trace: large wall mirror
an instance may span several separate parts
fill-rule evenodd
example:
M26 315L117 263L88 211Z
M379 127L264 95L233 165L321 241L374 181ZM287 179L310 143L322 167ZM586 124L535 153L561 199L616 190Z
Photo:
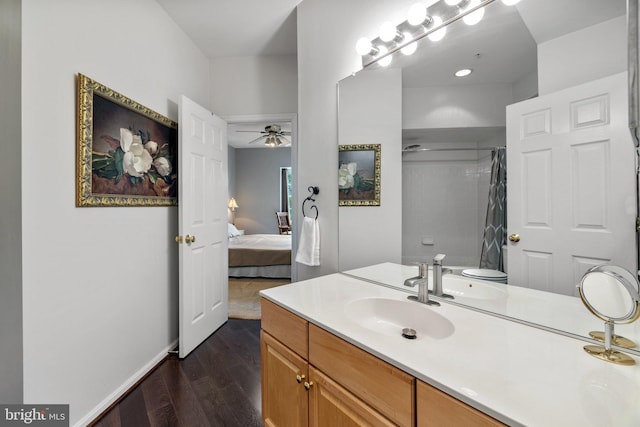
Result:
M389 66L372 65L338 82L339 144L382 144L382 190L380 207L340 207L339 222L340 270L358 275L363 266L387 262L409 266L418 261L431 261L436 254L446 254L444 265L506 271L509 285L532 291L531 306L514 311L478 301L464 302L474 308L582 336L589 330L569 313L552 313L557 301L580 307L576 286L585 272L594 265L613 264L637 272L636 218L637 214L636 151L629 127L627 61L627 7L626 0L522 0L513 7L496 0L485 6L483 19L473 27L460 20L449 24L441 41L422 38L414 55L406 56L396 51ZM361 275L368 280L388 281L370 270ZM469 68L470 74L457 78L456 71ZM630 325L632 335L640 336L638 326ZM544 305L544 314L532 312ZM443 1L430 7L447 7Z

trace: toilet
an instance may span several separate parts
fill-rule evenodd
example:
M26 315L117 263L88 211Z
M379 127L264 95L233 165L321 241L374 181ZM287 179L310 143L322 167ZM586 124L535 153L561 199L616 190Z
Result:
M497 270L487 269L466 269L461 272L462 276L473 279L488 281L507 284L507 274L503 272Z

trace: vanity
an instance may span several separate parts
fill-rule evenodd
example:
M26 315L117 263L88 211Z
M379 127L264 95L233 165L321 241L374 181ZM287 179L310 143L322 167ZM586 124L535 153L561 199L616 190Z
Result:
M564 0L482 1L433 1L419 6L420 15L392 25L390 38L372 30L360 42L363 69L338 82L338 151L381 152L379 162L339 157L339 190L347 195L358 189L354 179L369 179L382 188L365 209L356 198L339 204L339 273L263 291L262 356L263 420L266 426L347 425L457 426L640 426L640 349L619 349L630 356L627 365L613 363L613 324L618 315L597 315L599 305L586 309L575 291L581 277L599 265L614 264L637 273L636 217L637 110L626 111L638 94L637 58L625 55L638 50L635 35L628 50L626 27L637 28L637 0L597 2ZM408 300L415 293L403 284L420 282L425 303L425 277L432 285L434 276L409 264L441 259L441 253L454 265L488 268L508 272L510 285L475 281L453 275L436 278L453 300L434 297L439 307ZM640 322L625 323L615 331L640 343ZM489 176L507 176L511 192L503 179L491 182L497 196L488 201L480 185L489 184ZM599 279L589 287L597 300L607 300L614 292L601 292ZM452 63L469 64L464 82L450 69ZM592 333L606 329L604 351ZM624 306L620 324L636 316ZM508 243L496 238L508 223ZM416 55L404 57L405 47L414 52L419 43ZM484 16L485 25L466 18ZM506 173L499 157L506 150ZM574 19L590 9L590 19ZM640 306L637 296L630 307Z
M640 365L622 366L603 362L584 353L583 340L554 333L447 303L435 308L408 300L406 292L337 273L305 281L261 291L263 315L261 333L263 421L268 426L291 425L372 425L435 426L439 425L608 426L640 426ZM403 328L415 329L416 339L403 338Z

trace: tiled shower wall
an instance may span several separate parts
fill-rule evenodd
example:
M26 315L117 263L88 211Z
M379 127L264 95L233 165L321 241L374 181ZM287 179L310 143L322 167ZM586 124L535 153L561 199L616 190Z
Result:
M446 254L445 264L460 266L479 266L483 232L485 220L491 170L491 151L469 151L461 152L443 152L433 153L430 160L414 161L403 161L402 252L402 264L410 264L417 261L430 261L438 253ZM404 154L406 159L412 154Z

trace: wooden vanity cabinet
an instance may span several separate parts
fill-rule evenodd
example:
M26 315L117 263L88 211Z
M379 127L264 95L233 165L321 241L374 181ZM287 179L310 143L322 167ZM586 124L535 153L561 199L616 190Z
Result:
M269 301L262 298L261 360L262 364L262 418L265 426L290 427L343 426L413 426L413 378L405 373L325 331ZM398 411L394 407L393 399L387 403L386 393L381 393L382 397L376 395L378 391L389 392L384 381L391 371L406 384L409 397L405 405L409 410L395 423L371 405L380 404L386 413L397 418ZM308 362L314 358L331 372L325 372ZM349 385L352 390L347 389L343 383ZM369 372L370 367L378 368Z
M367 426L416 426L438 426L503 426L499 422L378 358L267 300L262 299L261 361L262 365L262 419L266 427Z

